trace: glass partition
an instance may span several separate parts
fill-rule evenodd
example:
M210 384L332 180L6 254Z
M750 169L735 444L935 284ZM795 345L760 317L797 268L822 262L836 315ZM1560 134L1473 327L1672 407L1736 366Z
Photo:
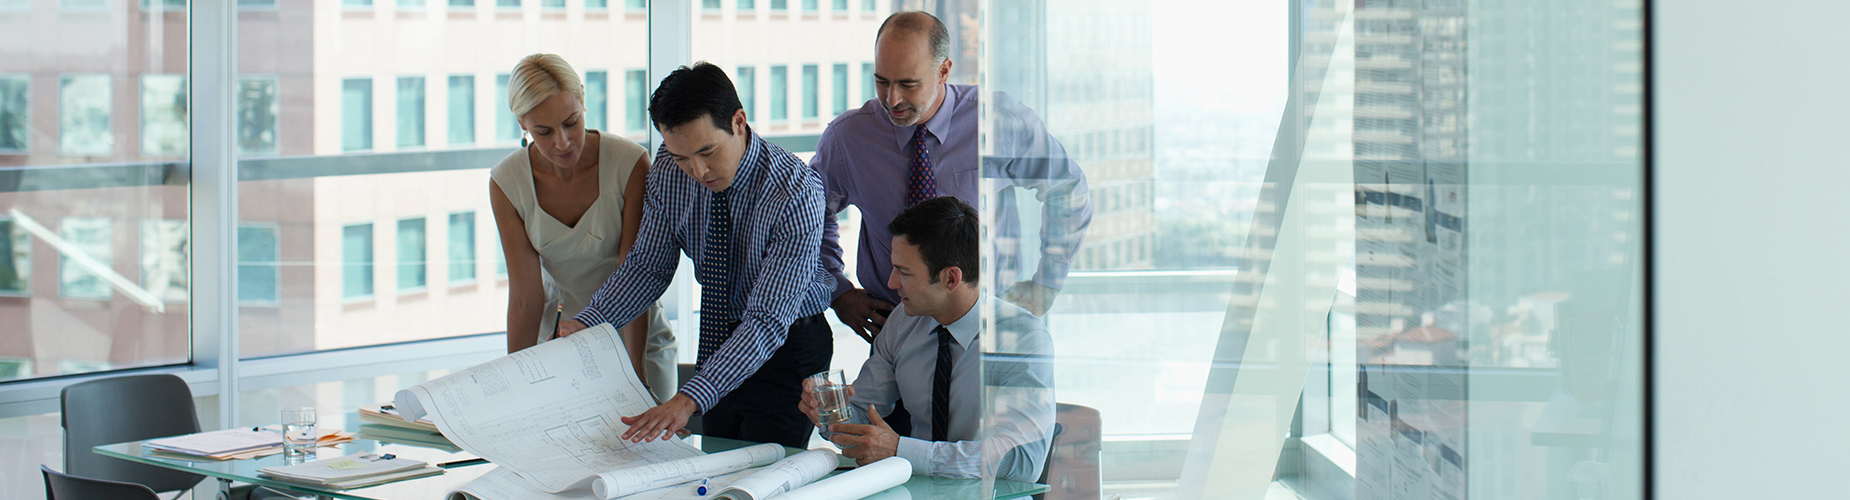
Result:
M1467 1L1231 2L1070 0L979 2L984 155L986 247L998 271L983 273L991 291L1006 287L1011 257L1032 260L1040 243L1074 229L1037 226L1039 199L1006 189L1009 163L1054 152L1011 144L1024 115L1043 120L1053 142L1082 167L1093 217L1065 287L1042 320L1053 342L1049 353L1020 349L997 324L986 325L985 362L1051 372L1051 402L1001 376L985 379L990 438L1008 435L1024 409L1051 405L1057 428L1042 472L1051 498L1577 498L1641 498L1642 417L1642 15L1636 3L1580 1L1514 5ZM1001 448L991 447L990 476L1005 476Z
M0 381L189 362L188 164L190 156L187 13L184 2L162 1L0 2L0 122L0 320L9 326L0 330Z

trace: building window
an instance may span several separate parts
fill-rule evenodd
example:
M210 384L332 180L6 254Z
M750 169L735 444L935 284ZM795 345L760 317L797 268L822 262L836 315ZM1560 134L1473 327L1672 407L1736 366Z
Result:
M373 238L372 223L343 226L342 239L342 255L343 263L342 286L342 295L344 299L354 299L367 298L373 296Z
M110 272L113 259L113 227L111 218L101 217L68 217L61 220L58 236L72 247L73 254L61 254L59 266L60 296L67 298L108 300L111 296L111 286L98 272ZM84 259L75 255L89 258Z
M521 129L519 124L513 116L508 106L509 74L496 75L495 114L496 142L508 142L519 141L521 137Z
M243 155L268 155L277 153L278 99L278 81L273 77L240 77L238 85L237 125L238 129L238 152Z
M770 108L771 120L787 120L787 67L782 65L771 66L770 77Z
M812 64L802 66L803 104L803 118L808 119L818 118L819 113L819 87L819 66Z
M608 105L608 75L606 71L587 71L584 80L585 119L584 124L587 129L598 130L602 131L607 129Z
M755 0L737 0L736 3L735 9L741 11L750 11L755 10Z
M185 76L176 74L143 74L141 80L141 147L143 156L154 157L184 156L189 148L187 87Z
M237 274L239 302L247 304L274 304L278 302L279 288L279 253L278 227L273 224L241 224L238 230L238 267Z
M30 79L25 75L0 75L0 152L26 152L29 147L29 107L27 98Z
M628 10L646 10L648 6L648 0L626 0L626 6Z
M141 261L142 283L145 290L162 301L171 302L185 302L188 298L190 272L188 268L188 225L186 220L143 220L141 227Z
M496 3L497 7L502 8L506 8L517 9L521 7L521 0L497 0Z
M647 115L647 80L646 71L638 69L626 71L626 130L633 131L643 131L647 129L649 119Z
M848 64L835 64L832 68L832 75L833 87L832 98L833 104L832 111L832 115L838 115L846 111L848 106Z
M60 81L60 153L69 156L106 156L112 153L113 136L110 131L113 94L109 75L75 75L62 77Z
M862 0L862 6L861 10L864 12L875 12L877 9L877 0Z
M588 10L608 10L608 0L585 0L585 8Z
M397 271L397 287L401 292L426 288L427 260L426 219L420 217L399 220L397 226L397 252L398 256Z
M372 83L370 78L344 79L342 91L342 151L362 151L372 149Z
M749 118L754 120L758 117L755 107L755 68L750 66L739 66L736 71L735 88L739 95L742 107L746 112Z
M864 102L878 98L874 86L875 81L873 63L862 63L861 67L862 83L862 88L861 101Z
M475 212L465 212L448 215L448 243L447 247L449 264L448 281L453 284L468 282L476 279Z
M425 6L424 0L397 0L397 7L402 8L421 8Z
M702 0L702 8L706 10L717 10L721 8L721 0Z
M769 8L774 11L783 11L787 10L787 0L770 0Z
M819 0L802 0L803 8L803 12L815 12L819 10Z
M0 218L0 295L19 296L28 296L30 291L31 263L31 245L30 234L18 225L10 218Z
M425 145L425 78L420 76L414 77L401 77L397 79L397 144L400 148L419 147Z
M500 244L490 245L494 248L496 256L496 276L499 278L508 278L508 270L503 247Z
M140 3L142 10L149 11L184 11L186 6L186 0L141 0Z
M553 9L557 10L565 8L565 0L542 0L542 7L548 9Z
M849 0L834 0L832 7L836 12L843 13L847 12L849 8Z
M475 140L474 79L472 75L453 75L448 78L448 143L454 145L474 144Z
M449 0L448 5L453 8L471 8L475 6L475 0Z
M342 5L346 7L371 7L373 4L372 0L342 0Z

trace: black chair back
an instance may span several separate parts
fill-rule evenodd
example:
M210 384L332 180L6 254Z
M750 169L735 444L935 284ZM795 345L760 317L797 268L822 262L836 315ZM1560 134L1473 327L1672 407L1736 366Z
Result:
M155 491L141 484L95 479L69 475L54 471L41 464L41 469L45 484L47 500L82 500L99 499L122 500L161 500Z
M201 475L136 463L93 453L92 448L99 445L141 440L200 432L200 428L190 390L184 380L170 374L114 377L66 386L61 395L61 420L65 435L64 443L65 473L80 477L142 485L154 491L172 491L192 488L205 478ZM79 496L74 498L108 498Z

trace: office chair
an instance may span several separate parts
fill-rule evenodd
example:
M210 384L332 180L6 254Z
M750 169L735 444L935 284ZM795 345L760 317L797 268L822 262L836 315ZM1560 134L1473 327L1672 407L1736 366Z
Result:
M677 364L677 369L679 382L683 385L695 375L698 369L695 364ZM687 422L685 429L694 434L702 434L701 416L693 416Z
M132 462L94 453L91 449L99 445L194 433L201 431L190 389L182 379L170 374L113 377L66 386L61 395L61 424L64 430L64 474L106 482L124 482L143 486L152 491L175 491L195 488L205 477L201 475ZM289 498L283 494L250 485L241 485L231 491L233 499ZM70 498L108 498L104 496L78 495Z
M1037 500L1097 499L1102 495L1102 476L1100 467L1101 447L1101 422L1098 410L1086 406L1058 403L1056 410L1055 434L1038 483L1049 485L1049 491L1033 496Z
M47 500L75 500L98 499L127 500L162 500L155 492L147 486L139 484L88 478L59 473L41 464Z

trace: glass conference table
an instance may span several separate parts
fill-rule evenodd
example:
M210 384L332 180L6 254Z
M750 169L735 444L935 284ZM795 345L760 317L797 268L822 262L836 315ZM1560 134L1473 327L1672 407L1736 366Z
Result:
M448 493L492 470L496 466L483 463L447 468L444 474L349 490L328 490L258 477L258 469L283 465L284 457L280 454L249 460L216 461L152 452L142 446L142 441L95 446L94 453L158 467L181 470L219 479L219 498L226 498L232 481L250 483L294 494L312 494L328 498L366 500L442 499ZM318 457L330 458L365 452L385 453L435 464L476 458L465 452L456 452L438 447L383 441L356 436L353 442L319 449ZM879 495L900 494L914 499L935 498L977 498L982 486L978 480L937 478L913 476L906 483ZM1047 491L1046 485L997 479L993 499L1020 498ZM695 436L687 438L706 452L713 453L748 446L755 443L721 438ZM786 447L787 455L804 451ZM349 424L349 432L360 432L358 426ZM904 494L893 490L904 489Z

